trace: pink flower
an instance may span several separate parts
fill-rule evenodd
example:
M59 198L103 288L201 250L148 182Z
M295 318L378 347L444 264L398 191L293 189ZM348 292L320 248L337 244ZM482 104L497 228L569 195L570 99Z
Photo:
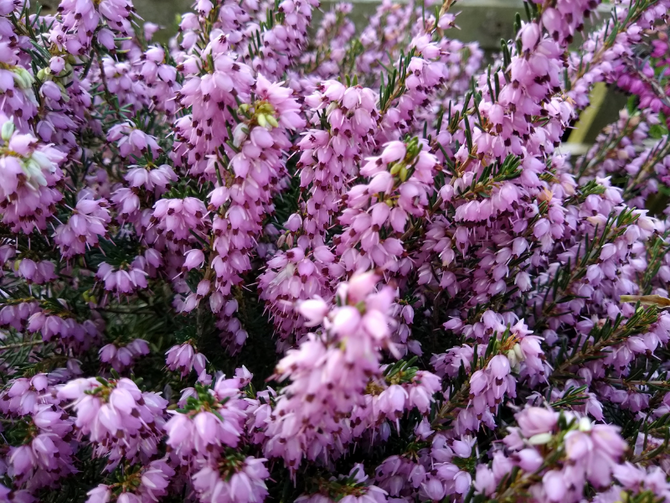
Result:
M529 407L516 414L516 418L523 435L527 438L543 433L550 432L557 426L558 414L546 409L537 407Z
M198 268L202 267L205 259L204 254L201 250L195 249L187 251L185 255L184 268L190 270L194 268Z
M322 321L328 311L328 306L322 299L311 299L299 303L297 308L300 313L305 317L307 321L304 325L311 327L319 325Z
M544 476L542 480L546 496L551 502L560 502L564 497L567 490L567 484L560 472L554 471L549 471Z
M105 485L100 485L95 488L91 490L87 493L88 498L85 503L107 503L111 500L112 493L109 487Z

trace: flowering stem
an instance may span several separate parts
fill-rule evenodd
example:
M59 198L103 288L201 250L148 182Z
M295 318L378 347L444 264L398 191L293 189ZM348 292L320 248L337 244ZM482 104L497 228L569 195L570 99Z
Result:
M606 348L616 345L632 335L644 332L649 326L657 321L658 311L654 305L644 310L640 309L622 325L623 318L619 317L611 326L608 320L603 327L594 329L589 336L595 339L595 343L589 344L588 340L581 345L579 339L574 346L573 353L568 359L555 368L551 375L551 379L561 379L575 377L569 371L570 367L578 366L587 361L599 357Z
M652 173L658 162L670 154L670 139L667 135L663 142L658 144L649 154L648 158L631 183L629 184L624 192L624 197L630 197L633 191L640 187L646 177L651 173Z

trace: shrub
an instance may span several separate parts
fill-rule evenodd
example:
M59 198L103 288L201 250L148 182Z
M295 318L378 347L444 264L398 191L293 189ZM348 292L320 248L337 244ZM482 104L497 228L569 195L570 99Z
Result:
M455 41L457 17L449 12L453 0L394 3L384 0L361 34L355 34L350 4L337 4L315 25L318 0L197 0L168 46L152 42L157 26L140 22L129 0L62 0L56 14L42 14L24 0L1 0L0 5L0 375L0 501L15 502L367 502L463 501L646 502L670 500L670 426L668 252L670 172L667 0L623 0L602 9L596 0L548 0L525 4L525 21L517 16L514 36L492 60L476 45ZM586 154L570 156L562 146L597 84L629 94L628 104Z

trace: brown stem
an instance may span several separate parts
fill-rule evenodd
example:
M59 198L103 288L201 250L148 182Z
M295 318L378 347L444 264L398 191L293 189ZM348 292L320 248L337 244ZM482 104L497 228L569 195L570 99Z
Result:
M37 340L35 341L30 341L26 342L18 343L2 346L0 346L0 351L3 351L11 349L15 349L25 347L33 346L37 345L44 344L44 340Z

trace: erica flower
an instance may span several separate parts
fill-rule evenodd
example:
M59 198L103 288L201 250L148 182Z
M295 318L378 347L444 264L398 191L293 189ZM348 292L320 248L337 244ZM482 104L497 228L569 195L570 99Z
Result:
M205 369L207 358L202 354L197 352L191 343L187 342L181 345L174 346L167 351L166 356L166 364L169 369L174 371L179 370L183 377L189 374L193 368L199 376Z
M201 501L206 502L239 503L254 503L263 501L268 493L265 481L270 475L264 464L265 460L231 454L219 461L218 466L206 466L193 475L193 484Z
M113 266L104 262L100 263L96 277L104 282L105 290L126 294L132 293L138 289L142 289L147 287L147 273L139 267L143 262L140 260L135 260L129 268L125 269L120 269L116 270Z
M76 430L82 435L87 435L95 446L94 456L108 456L108 469L113 469L123 458L128 459L146 460L156 452L164 422L163 415L168 402L155 393L148 392L142 393L134 382L125 378L114 381L98 380L94 378L85 379L81 378L69 382L58 391L58 397L64 400L73 400L73 406L77 413L75 424Z
M71 257L84 253L88 247L97 245L99 237L107 234L106 226L111 220L107 206L107 201L103 199L96 200L86 193L77 203L67 223L57 227L54 236L54 240L65 257Z
M186 400L185 407L181 412L175 412L165 426L168 437L167 444L173 451L182 465L192 464L196 467L201 460L217 460L219 454L229 447L236 448L243 432L243 424L246 417L245 411L248 405L240 396L240 388L246 384L241 378L226 379L221 376L210 390L199 386Z
M16 231L29 233L34 229L45 230L47 219L55 212L55 205L63 197L54 185L63 177L59 165L64 159L64 155L53 147L42 144L38 139L29 134L20 134L15 128L13 120L0 116L0 124L2 128L2 145L0 149L0 206L2 212L2 222Z
M121 371L132 365L137 358L149 354L149 345L144 339L135 339L128 344L122 346L118 346L114 344L108 344L101 348L99 352L100 361L109 364L116 370Z

